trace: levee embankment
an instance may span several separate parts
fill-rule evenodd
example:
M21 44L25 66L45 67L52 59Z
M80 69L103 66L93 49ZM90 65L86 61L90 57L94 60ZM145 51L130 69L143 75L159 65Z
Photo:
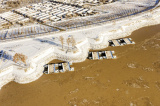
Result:
M77 52L70 52L62 51L59 49L55 47L50 47L46 50L40 53L36 54L29 60L29 64L31 64L26 68L21 68L17 66L13 65L7 68L1 70L0 77L0 88L9 82L12 81L23 84L28 83L34 81L40 77L43 73L43 66L48 63L52 60L57 59L65 61L80 62L84 61L86 58L89 50L92 49L102 49L107 47L108 45L108 40L125 37L128 36L134 31L140 28L147 26L153 25L160 24L160 11L159 4L151 11L146 11L142 13L128 17L117 20L118 21L111 22L97 26L93 26L87 27L83 29L78 29L77 31L83 30L84 31L88 30L93 31L91 30L99 29L99 35L95 38L90 38L86 35L84 39L76 45L77 50L75 51ZM101 31L100 29L105 26L109 26L108 27L105 31Z

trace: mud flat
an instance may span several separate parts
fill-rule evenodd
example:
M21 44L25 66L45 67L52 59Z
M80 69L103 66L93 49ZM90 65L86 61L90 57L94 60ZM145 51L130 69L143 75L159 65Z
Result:
M31 83L27 84L19 84L12 82L3 87L0 92L0 104L3 106L17 106L40 105L45 105L49 106L58 105L67 105L71 106L76 105L108 105L123 106L127 105L134 106L134 105L141 106L155 106L160 105L159 101L160 95L160 34L160 25L147 27L134 31L130 37L137 43L134 45L128 45L120 47L109 47L103 50L114 50L118 59L112 60L101 60L97 61L87 60L81 63L75 63L74 66L76 71L60 74L44 75L39 79Z

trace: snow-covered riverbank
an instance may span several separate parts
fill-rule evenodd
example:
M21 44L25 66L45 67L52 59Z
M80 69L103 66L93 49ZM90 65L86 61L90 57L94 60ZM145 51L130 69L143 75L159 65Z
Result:
M85 60L90 49L102 49L107 47L108 45L108 40L124 37L128 36L134 31L140 28L147 26L153 25L160 24L160 8L156 8L151 11L147 11L143 13L129 17L124 18L116 21L115 22L111 22L99 25L82 28L76 30L72 30L55 34L51 34L46 36L42 36L35 38L30 38L11 42L7 42L1 43L0 49L3 50L7 51L11 55L15 53L21 53L25 54L28 58L28 64L30 64L26 67L22 67L18 65L15 65L14 61L6 60L5 62L1 61L0 68L0 88L6 84L11 81L15 81L15 82L24 84L27 83L34 81L40 77L43 73L43 66L49 62L54 59L60 59L58 60L77 62L81 62ZM66 48L62 49L60 41L58 40L60 35L62 35L66 40L70 34L71 35L75 38L75 39L77 43L76 46L76 51L68 51L67 53L67 44L65 41L64 46ZM45 39L49 41L47 42L43 42L43 43L39 40L44 40Z

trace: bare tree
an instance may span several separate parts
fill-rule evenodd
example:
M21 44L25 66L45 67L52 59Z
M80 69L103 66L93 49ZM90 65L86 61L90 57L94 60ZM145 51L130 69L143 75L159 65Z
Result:
M36 34L36 27L34 27L34 31Z
M60 36L59 39L60 40L62 45L62 50L63 48L64 40L63 36Z
M23 33L23 29L21 27L21 36Z
M116 25L116 21L114 19L113 21L113 25Z
M31 29L31 34L34 33L33 28L32 26Z
M67 39L68 48L69 50L69 45L71 42L71 38L69 36Z
M18 35L20 35L20 29L18 29Z
M16 63L21 61L22 62L26 64L27 55L26 57L25 55L18 53L16 53L13 57L13 61L16 62Z
M72 37L74 36L71 36L71 40L72 46L73 48L76 44L76 42L74 38Z
M4 36L1 35L0 38L2 40L4 40Z
M48 32L47 27L44 27L44 31L47 32Z

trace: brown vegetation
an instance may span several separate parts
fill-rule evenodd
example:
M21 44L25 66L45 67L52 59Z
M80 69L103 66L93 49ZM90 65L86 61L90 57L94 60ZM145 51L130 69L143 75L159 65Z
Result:
M72 35L71 38L71 43L73 48L76 44L76 42L74 38L73 37Z
M10 7L14 8L20 6L21 2L20 4L20 1L8 1L7 3L8 7Z
M0 13L11 10L11 9L20 7L21 6L25 6L31 3L38 3L43 1L41 0L11 0L13 1L8 1L4 4L6 5L5 8L0 8Z
M59 39L60 40L62 45L62 50L63 48L64 40L63 36L60 36Z
M16 63L21 61L22 62L26 64L27 55L26 57L25 55L18 53L16 53L13 57L13 61L16 62Z
M69 36L66 41L67 41L68 47L69 49L69 45L71 41L71 38Z
M100 2L102 2L104 4L109 1L107 0L100 0Z

